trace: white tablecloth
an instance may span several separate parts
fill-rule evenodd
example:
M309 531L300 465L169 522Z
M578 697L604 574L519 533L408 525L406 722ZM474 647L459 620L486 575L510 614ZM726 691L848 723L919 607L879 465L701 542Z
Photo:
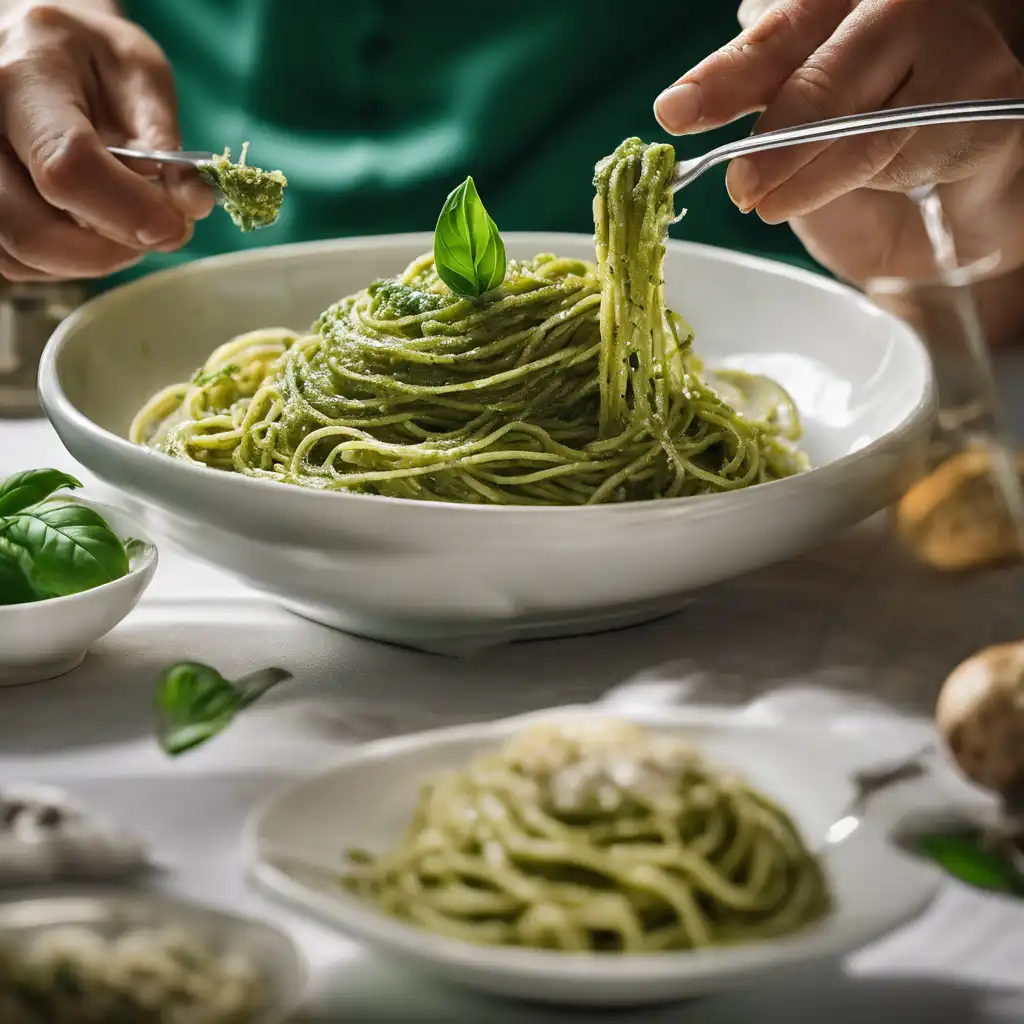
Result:
M919 745L940 682L955 662L984 643L1024 636L1024 573L1010 570L962 580L935 580L903 560L876 523L794 563L710 590L679 616L620 634L502 648L463 661L427 656L349 637L291 617L233 580L163 547L157 578L137 611L98 645L81 669L59 681L0 693L0 780L51 782L143 834L158 850L169 871L161 884L178 893L282 921L296 933L315 967L309 1011L322 1021L465 1020L486 1016L499 1023L564 1020L554 1012L482 1001L407 972L309 922L283 913L246 890L238 868L237 837L247 811L285 778L323 763L343 743L399 731L601 698L641 700L692 699L739 705L763 698L788 712L870 730L882 758ZM686 1007L630 1015L630 1020L707 1023L739 1020L929 1022L934 1024L1024 1020L1024 905L981 895L951 883L925 919L834 969L790 972L767 986ZM230 675L273 662L295 671L297 681L268 698L207 749L171 764L150 738L152 681L162 664L184 658L210 661ZM43 421L0 421L0 476L27 466L55 465L80 473Z

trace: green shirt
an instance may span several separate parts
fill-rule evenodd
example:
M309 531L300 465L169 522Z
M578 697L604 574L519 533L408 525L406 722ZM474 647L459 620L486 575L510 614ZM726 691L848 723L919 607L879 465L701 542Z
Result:
M176 71L184 147L216 151L250 141L250 163L286 172L289 184L277 226L243 236L220 210L197 226L195 238L181 254L153 255L132 275L186 259L255 246L363 234L432 230L445 195L469 173L501 230L591 231L592 175L595 162L632 134L649 141L665 138L652 115L653 99L673 80L736 33L735 0L561 0L512 4L459 0L127 0L126 11L162 44ZM685 192L686 217L672 231L678 237L790 259L806 259L789 231L740 214L727 198L722 172L709 174ZM701 137L675 140L681 158L750 130L746 124Z

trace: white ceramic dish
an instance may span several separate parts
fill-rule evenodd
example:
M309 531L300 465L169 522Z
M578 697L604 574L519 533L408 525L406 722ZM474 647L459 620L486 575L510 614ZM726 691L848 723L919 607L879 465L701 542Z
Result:
M156 534L258 586L304 616L359 634L421 646L591 631L664 614L681 606L686 592L789 557L856 523L893 500L919 468L935 404L929 359L913 331L850 289L787 266L702 246L671 242L665 259L668 300L696 327L698 351L711 367L727 365L768 372L791 391L806 423L804 446L816 468L802 476L726 495L592 508L524 508L465 506L308 491L186 465L138 448L124 440L132 415L156 389L191 375L217 344L246 329L282 323L302 329L338 297L396 272L432 245L432 235L406 235L267 248L206 260L149 277L99 297L69 317L54 334L41 362L40 391L46 411L69 451L100 478L139 498ZM510 256L527 257L543 250L592 259L592 238L578 235L512 234L505 237Z
M461 766L477 752L552 712L499 722L430 732L355 747L329 770L284 789L250 817L243 834L243 856L250 878L265 893L306 911L386 953L459 984L495 994L563 1004L602 1006L647 1004L723 991L780 966L846 954L910 921L926 909L940 887L937 871L897 850L889 837L913 799L913 786L878 796L861 824L846 841L826 847L824 857L837 907L824 922L790 938L732 949L630 957L592 956L478 947L437 937L397 922L347 894L321 870L303 871L296 863L341 869L343 849L381 850L400 837L423 783L437 772ZM725 711L681 709L628 715L632 720L686 735L717 763L733 767L792 812L812 847L822 846L828 827L844 813L853 794L851 772L876 762L864 742L815 730L782 728ZM559 711L563 715L607 715L609 711L594 707Z
M151 581L157 565L157 549L149 534L137 520L118 509L94 502L84 502L101 513L112 529L122 540L135 539L142 542L141 549L131 558L130 571L120 579L75 595L19 605L0 605L0 687L44 681L70 672L82 662L90 646L120 623L135 606Z
M290 1019L302 1000L307 979L307 966L295 943L283 932L267 924L184 902L138 893L131 894L111 889L79 889L42 897L20 898L0 903L0 940L29 941L48 930L70 926L84 928L110 939L133 929L180 928L219 954L236 953L242 955L254 966L267 990L267 1004L251 1024L281 1024Z

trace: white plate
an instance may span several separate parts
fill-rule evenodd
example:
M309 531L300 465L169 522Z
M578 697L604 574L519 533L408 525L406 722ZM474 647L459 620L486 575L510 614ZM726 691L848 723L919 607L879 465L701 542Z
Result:
M710 367L726 365L770 373L792 392L806 424L805 448L817 468L807 474L729 494L588 508L484 507L318 492L202 469L142 450L123 439L132 416L156 389L190 376L216 346L238 331L281 322L303 330L328 304L380 276L393 275L433 244L430 235L404 235L266 248L205 260L157 274L105 294L74 313L56 331L42 359L39 388L47 413L70 452L100 478L134 495L148 509L153 529L190 552L236 574L311 619L364 635L419 646L484 643L545 633L565 634L624 624L677 609L688 591L788 558L843 530L891 502L916 473L926 445L934 401L929 358L912 330L856 293L820 276L730 252L674 241L667 246L666 273L668 300L695 326L697 350ZM519 259L545 250L592 259L593 241L582 235L508 234L508 254Z
M878 797L862 825L844 842L828 847L823 855L837 907L822 923L789 938L732 949L622 957L478 947L434 936L390 918L346 893L321 871L303 871L290 862L342 868L342 851L349 848L383 850L400 836L424 781L439 772L464 765L475 754L552 712L493 723L436 731L373 743L350 751L330 770L282 790L249 819L243 837L243 857L251 879L264 892L314 914L354 938L457 983L495 994L556 1003L596 1006L637 1005L721 991L783 965L837 956L855 950L920 915L938 892L939 873L895 848L889 838L906 805L908 789ZM858 742L815 731L780 728L721 711L683 709L667 712L629 714L632 720L687 736L715 762L739 769L750 781L791 810L813 848L821 844L829 825L843 814L852 795L851 772L872 762L872 755ZM593 707L559 712L568 715L607 715L608 711Z

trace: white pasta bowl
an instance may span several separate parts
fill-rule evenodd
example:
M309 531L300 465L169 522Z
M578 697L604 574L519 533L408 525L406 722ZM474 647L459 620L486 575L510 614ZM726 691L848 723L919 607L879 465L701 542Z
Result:
M328 770L283 789L252 815L243 832L243 857L250 879L263 893L309 913L383 953L464 986L502 996L579 1006L634 1006L709 994L755 980L767 970L848 954L919 916L933 900L941 883L938 870L902 852L891 839L901 819L921 801L925 782L877 795L855 829L842 842L825 843L830 825L845 818L853 795L852 773L876 763L868 744L847 735L781 727L722 711L689 708L626 715L632 721L686 737L716 765L735 770L790 812L811 849L821 852L835 907L822 921L790 937L734 947L643 955L585 954L479 946L434 935L398 921L349 894L337 881L344 868L343 852L349 848L381 853L401 837L423 784L438 773L464 766L475 755L540 720L609 713L592 707L569 709L379 741L350 750Z
M876 512L897 497L919 467L935 410L929 357L912 330L851 290L812 273L722 250L679 242L669 243L666 261L667 299L696 329L696 349L710 367L738 367L770 374L792 392L805 423L804 447L815 468L800 476L728 494L584 508L490 507L318 492L188 465L131 445L125 436L134 413L162 386L189 378L215 347L238 332L277 324L304 330L335 299L397 272L432 245L431 235L404 235L265 248L201 261L113 290L76 311L57 329L41 361L40 392L47 413L70 453L102 479L139 500L155 533L263 589L303 616L362 635L426 647L598 630L673 611L691 590L791 557ZM546 251L593 259L589 235L511 234L505 237L510 256L522 258Z
M73 595L29 603L0 606L0 688L49 680L72 671L83 661L90 646L108 633L132 611L152 580L158 561L157 549L148 533L136 518L108 505L85 501L89 506L101 514L115 534L124 542L131 540L138 542L138 551L130 551L129 572L121 578Z

